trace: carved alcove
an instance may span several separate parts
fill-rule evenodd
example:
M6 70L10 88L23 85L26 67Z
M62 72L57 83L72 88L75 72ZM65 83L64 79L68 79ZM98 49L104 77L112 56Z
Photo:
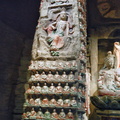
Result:
M119 26L111 26L107 28L104 27L102 32L102 26L100 31L100 27L99 30L97 32L95 31L97 33L96 37L97 35L96 40L96 47L98 51L97 55L95 52L93 58L96 54L98 62L95 63L97 64L93 64L94 67L97 66L97 72L95 70L91 72L93 72L100 73L100 71L104 70L102 69L104 65L104 61L107 55L107 52L110 51L113 53L114 43L115 42L120 42L120 33L119 35L120 31ZM100 80L100 76L98 79L96 76L96 81L94 81L95 84L95 82ZM99 92L98 85L96 90L99 94L98 90ZM95 41L95 40L91 41L93 42L92 45ZM96 75L94 74L92 77L93 77ZM107 118L105 118L105 119L107 120ZM92 51L94 50L93 48ZM101 30L101 34L100 32ZM97 112L98 114L98 111ZM103 120L104 118L102 119Z
M107 55L108 50L109 51L112 51L113 53L113 48L114 42L120 42L120 38L118 37L119 38L109 39L99 39L98 42L98 72L101 68L102 70L102 68L104 64L104 59Z

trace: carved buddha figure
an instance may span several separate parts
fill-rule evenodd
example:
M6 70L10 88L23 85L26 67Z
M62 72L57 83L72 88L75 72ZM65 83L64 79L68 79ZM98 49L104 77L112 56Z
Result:
M44 67L44 61L38 61L38 67L39 69L43 69Z
M82 56L83 58L83 54L81 50L80 53L79 58L82 59L83 61Z
M75 85L73 85L70 89L71 92L73 93L77 93L77 89Z
M69 82L70 81L74 81L74 75L72 71L71 71L68 77Z
M51 62L50 61L46 61L45 63L45 67L46 69L50 69L51 67Z
M41 93L41 88L39 83L37 83L37 85L35 89L35 93Z
M72 68L77 68L77 64L76 61L72 61Z
M85 95L85 87L83 87L82 90L82 94Z
M73 97L73 99L71 101L71 106L73 107L77 107L77 100L76 102L75 97Z
M44 118L44 114L42 112L40 108L36 115L36 118L39 119L43 119Z
M69 88L68 84L67 82L63 89L63 92L66 93L70 93L70 86Z
M52 74L50 70L49 73L47 76L47 81L51 81L54 80L53 74Z
M29 82L35 81L35 76L32 74L29 80Z
M30 98L29 102L31 106L32 104L34 107L35 103L35 102L33 98Z
M56 109L54 109L52 114L51 117L52 118L58 119L59 117L59 116L56 111Z
M86 58L86 56L84 52L82 54L82 58L80 59L85 60Z
M49 91L49 89L46 83L44 83L44 86L42 88L42 93L48 93Z
M81 73L79 73L78 78L79 81L83 80L82 79Z
M51 116L50 112L47 110L44 115L45 119L46 120L50 120Z
M104 62L104 64L103 69L107 69L105 68L109 69L113 69L115 65L114 66L115 62L115 56L111 53L113 52L109 51L107 53L107 57L105 57Z
M64 103L62 98L60 96L60 99L58 99L57 104L57 106L63 106Z
M85 51L86 49L86 48L83 42L81 42L81 49Z
M85 69L85 67L83 63L81 63L81 65L80 69L83 70Z
M68 77L66 74L66 72L63 72L63 75L61 77L61 81L66 81Z
M44 71L43 71L41 75L41 79L46 81L47 77L47 76Z
M82 91L82 86L79 86L78 91L80 94Z
M34 69L38 69L38 62L36 61L34 61Z
M30 94L31 92L31 94L35 92L32 90L30 89L32 88L28 88L26 91L27 94Z
M58 86L56 88L56 93L62 93L63 92L63 88L61 87L61 83L58 83Z
M64 63L61 61L59 61L57 66L59 70L60 69L63 69L64 67Z
M35 76L35 81L39 81L40 77L40 75L37 70Z
M53 83L51 83L51 85L49 89L50 94L51 93L55 93L56 89Z
M42 105L44 106L48 106L49 105L49 101L47 97L45 97L42 101Z
M57 102L54 97L50 100L50 106L56 106L57 104Z
M65 107L69 107L70 105L70 99L65 99L64 101L64 105Z
M79 100L78 105L81 109L82 105L82 101L80 96L78 100L78 102Z
M57 82L58 81L60 80L60 76L57 70L55 76L54 74L54 78Z
M35 99L34 103L36 106L40 106L41 104L41 100L42 99L39 98Z
M26 113L23 113L22 118L26 119L30 119L29 118L31 114L28 110Z
M30 69L36 69L36 67L34 63L34 61L31 61L29 68Z
M67 115L67 119L69 119L74 120L74 116L72 112L71 113L71 109L69 109L69 111Z
M29 117L29 115L28 117L26 113L23 113L22 116L23 119L28 119Z
M36 119L36 112L33 107L30 113L30 119Z
M31 94L33 94L35 91L35 87L33 83L30 89L29 87L26 91L26 93Z
M64 109L61 109L61 111L59 115L60 119L59 120L65 119L66 117L66 113L65 115Z
M47 31L49 37L49 32L51 35L51 36L48 40L48 41L52 41L50 44L51 48L50 49L54 51L58 50L64 46L64 41L63 37L65 36L69 36L68 35L70 31L69 30L70 26L69 22L67 18L68 18L67 14L65 10L65 8L63 8L61 12L60 12L58 16L59 16L59 20L55 20L57 21L51 24L46 28L45 28ZM52 28L51 29L51 33L48 31L48 27Z
M70 69L71 65L71 63L69 62L65 62L65 67L68 69Z
M31 89L33 92L34 93L36 88L34 84L32 84Z
M52 61L52 64L51 62L52 69L56 69L57 66L57 62L56 61Z

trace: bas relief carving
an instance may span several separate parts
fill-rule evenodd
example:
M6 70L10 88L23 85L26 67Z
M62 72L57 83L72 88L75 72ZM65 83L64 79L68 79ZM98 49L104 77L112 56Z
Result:
M115 57L110 50L109 52L108 50L107 56L104 61L104 65L103 69L110 69L114 68L115 64L114 61L115 63Z
M99 79L97 80L98 86L98 90L99 96L92 96L91 99L92 104L96 106L98 109L107 110L120 110L120 65L119 61L120 63L119 57L120 59L120 46L119 42L116 42L114 43L113 52L112 51L108 51L107 55L104 62L104 66L99 72Z
M116 96L120 96L120 46L119 42L115 42L114 44L113 53L113 55L111 51L108 51L107 56L105 59L104 66L100 71L99 74L98 84L99 92L100 95L105 95Z
M105 18L111 18L115 19L118 18L116 19L120 18L120 13L119 15L120 9L119 7L120 1L116 0L97 0L97 7L101 15Z
M69 2L68 0L51 0L51 4L57 4L57 5Z
M85 104L85 98L89 93L85 94L86 90L85 87L86 71L85 73L86 67L86 63L85 59L86 53L86 31L86 23L86 19L85 12L83 2L85 6L85 1L79 1L82 4L78 4L77 0L43 0L41 4L40 11L40 16L36 30L33 43L32 52L32 58L31 63L28 69L30 73L30 77L28 81L29 86L25 93L26 97L26 101L24 105L25 111L23 114L23 118L28 119L41 119L52 120L54 119L65 120L82 119L83 113L85 113L85 107L87 112L89 106L88 97L86 107ZM34 113L31 117L27 116L27 111ZM82 11L78 10L78 5L82 10ZM38 108L42 108L39 111ZM32 107L36 110L30 108ZM78 23L81 21L81 24ZM80 74L80 77L77 75ZM89 79L89 75L87 78Z
M47 11L47 17L43 17L43 16L39 18L38 25L36 29L36 31L33 44L32 52L32 56L33 60L36 60L42 58L51 58L55 56L66 58L70 56L71 56L74 58L77 56L80 50L79 49L79 43L80 45L79 37L79 33L76 32L76 26L74 22L73 19L72 8L75 8L69 2L68 0L52 0L48 3L50 4L48 8L44 9L40 8L44 11L42 12ZM51 5L55 7L53 7L51 9ZM60 7L58 7L59 3L60 5ZM57 8L56 6L57 5ZM74 49L75 48L77 49Z

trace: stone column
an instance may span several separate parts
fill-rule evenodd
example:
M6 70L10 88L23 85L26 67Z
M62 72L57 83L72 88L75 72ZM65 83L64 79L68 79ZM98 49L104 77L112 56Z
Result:
M58 1L54 0L50 1L48 0L44 0L41 4L40 11L40 15L36 29L32 50L32 56L31 63L28 70L30 74L27 82L28 86L25 91L26 102L24 104L24 108L23 119L41 119L39 118L46 119L71 119L83 120L83 113L85 113L85 97L86 88L85 90L86 72L86 2L82 0L76 1L78 0L62 0Z

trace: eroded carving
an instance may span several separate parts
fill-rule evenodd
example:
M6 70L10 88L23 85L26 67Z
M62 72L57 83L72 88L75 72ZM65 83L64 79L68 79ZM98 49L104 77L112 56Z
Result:
M72 10L71 11L72 5L68 6L70 7L62 7L52 8L48 10L48 14L47 19L40 18L38 24L36 32L34 39L32 53L33 60L36 60L42 58L50 58L53 56L58 56L65 57L74 56L74 57L78 54L80 50L78 45L80 44L79 38L79 34L74 32L75 24L73 21ZM72 48L76 47L76 50ZM56 3L57 1L56 2L52 2L52 3ZM65 1L61 1L59 2L63 2ZM65 4L67 2L66 0Z
M118 6L119 5L119 1L103 0L96 0L98 1L98 5L97 6L99 11L104 18L115 18L113 19L117 18L120 18L119 12L120 10Z
M119 94L120 90L120 62L119 64L120 58L120 47L119 42L115 42L114 44L113 55L111 51L108 51L107 56L105 59L104 67L100 70L99 75L98 83L99 93L101 95L119 96L120 96L120 92Z
M85 86L84 81L77 79L78 74L78 70L85 72L86 66L85 59L86 51L85 47L86 47L85 39L86 35L85 29L85 25L82 24L86 24L84 19L86 18L83 3L85 2L80 1L81 9L82 9L81 13L81 29L79 26L79 15L77 0L43 0L41 4L40 12L41 12L40 18L39 18L34 39L32 51L32 58L31 63L29 67L29 71L31 75L28 84L29 84L28 89L26 86L26 102L24 105L26 111L31 111L23 113L23 118L28 119L42 119L51 120L56 119L63 120L73 120L78 118L80 112L84 113L85 91ZM30 116L26 115L34 111L30 109L35 107L34 112L37 113L32 117L28 117ZM78 114L78 107L81 109ZM81 55L79 58L80 52L81 50ZM78 104L82 104L79 107ZM38 108L42 108L39 111ZM81 100L78 100L78 96L79 98ZM79 86L79 91L78 89Z

